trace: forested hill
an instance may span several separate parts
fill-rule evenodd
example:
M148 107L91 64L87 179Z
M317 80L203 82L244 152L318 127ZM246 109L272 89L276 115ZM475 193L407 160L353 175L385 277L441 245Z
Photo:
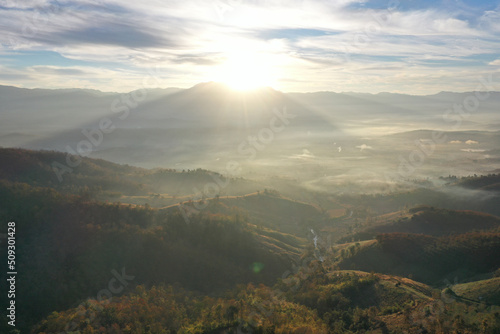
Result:
M451 281L455 279L459 281L475 280L478 275L490 275L500 267L500 230L488 232L474 232L449 236L435 237L422 234L394 233L378 234L376 241L354 244L339 252L339 267L343 269L356 269L370 272L371 271L405 277L411 277L415 280L436 286L440 286L447 280Z
M18 327L25 330L52 311L66 309L89 298L96 298L96 294L105 287L113 276L113 270L134 277L130 282L130 287L141 284L148 286L165 283L178 284L184 288L205 293L220 293L239 284L251 282L271 284L288 269L304 243L297 238L251 225L238 217L219 214L199 214L190 218L188 223L179 211L172 213L162 212L146 207L98 202L81 196L63 194L51 188L34 186L2 180L0 184L0 222L15 221L18 238L16 246L17 262L20 266L16 284L19 294L17 298L18 312L24 316ZM1 255L6 258L6 247L2 238ZM6 279L4 270L1 275L2 280Z
M162 188L167 186L172 194L184 195L192 193L192 186L202 182L213 182L213 173L202 169L182 171L177 171L173 169L156 169L152 170L114 163L100 159L87 158L54 151L38 151L10 148L0 148L0 178L16 182L22 182L39 186L49 186L66 193L74 193L85 192L89 194L98 194L104 191L104 195L114 193L126 195L146 195L153 192L160 192Z
M341 239L340 242L345 242L353 240L357 241L374 239L378 234L395 232L404 233L423 234L435 236L444 236L465 233L475 231L490 231L500 228L500 217L480 212L465 210L451 210L438 208L430 206L418 206L405 212L400 212L382 215L363 228L359 229L356 233L348 235Z

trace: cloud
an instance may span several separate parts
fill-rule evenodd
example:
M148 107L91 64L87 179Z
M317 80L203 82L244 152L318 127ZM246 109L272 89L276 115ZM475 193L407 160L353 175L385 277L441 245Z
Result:
M182 54L173 56L171 60L172 62L177 63L184 64L182 63L204 66L209 66L221 64L224 60L220 53L211 54L209 53L203 53L197 54L193 53L191 54Z
M307 149L303 149L302 152L302 154L298 154L290 156L290 158L295 159L299 159L304 160L316 158L314 157L316 156Z
M487 31L491 31L492 33L496 33L500 32L500 13L497 8L496 10L485 11L483 15L479 18L479 24L483 29Z
M448 143L453 144L460 144L463 142L459 140L453 140Z
M32 70L38 73L45 74L59 75L66 76L82 76L88 74L88 69L86 70L81 68L69 67L46 66L34 66L33 65Z
M81 28L62 31L51 36L50 40L46 39L45 42L60 46L79 44L86 44L120 46L130 48L167 47L176 47L175 42L165 37L163 32L148 31L139 26L134 26L116 22L112 23L105 23L98 26Z
M0 44L5 45L0 52L15 58L15 51L56 52L66 58L95 63L105 60L113 65L107 68L129 85L138 72L150 67L161 66L168 75L167 86L192 85L210 78L233 52L262 55L277 73L277 89L288 91L327 90L344 90L371 92L396 91L416 94L433 93L452 86L454 90L471 91L476 88L478 77L491 71L490 65L500 65L500 58L488 63L484 61L500 53L500 16L498 9L485 11L460 7L452 11L437 4L421 6L405 3L396 8L370 8L371 3L351 0L328 1L320 0L224 1L224 6L202 0L182 1L168 1L145 0L138 3L113 0L78 0L64 2L58 7L48 0L31 0L23 2L7 0L0 7ZM37 70L30 64L19 70L30 76ZM53 66L40 58L39 66ZM58 73L64 77L68 73L59 69ZM8 57L3 64L9 65Z
M362 151L366 149L370 150L373 149L371 146L364 144L360 145L355 147L359 149Z
M36 7L41 7L49 3L49 1L47 0L26 0L22 1L12 0L3 0L1 6L3 7L11 9L28 9Z
M61 88L76 87L80 88L97 89L107 92L111 91L116 92L128 92L136 89L141 86L146 78L150 77L149 73L140 71L127 73L124 81L124 75L122 71L98 67L84 66L32 66L25 69L16 69L0 66L0 85L13 85L26 88L36 88L40 87ZM154 86L157 81L156 80L148 80L149 85ZM158 79L161 83L162 78L159 75Z
M471 140L467 140L465 143L465 144L470 145L480 144L479 143L478 141Z
M484 149L461 149L461 151L472 153L483 152L487 151Z

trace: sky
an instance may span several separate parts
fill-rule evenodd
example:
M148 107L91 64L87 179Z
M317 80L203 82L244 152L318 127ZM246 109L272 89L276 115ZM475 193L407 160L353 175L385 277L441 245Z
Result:
M474 91L484 76L500 74L500 1L468 0L464 1L396 0L353 1L349 0L153 0L129 1L106 0L0 0L0 84L30 88L82 88L121 92L144 88L190 87L200 82L221 81L239 89L267 86L286 92L347 91L372 93L393 92L421 95L447 91Z

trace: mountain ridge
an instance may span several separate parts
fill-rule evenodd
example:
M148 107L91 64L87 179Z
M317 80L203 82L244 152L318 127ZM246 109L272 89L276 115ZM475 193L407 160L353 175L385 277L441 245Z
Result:
M466 91L462 92L448 91L442 91L431 94L417 95L402 93L381 91L383 92L373 93L350 91L313 91L307 92L281 91L269 86L264 86L246 91L240 91L230 88L230 86L222 82L210 81L196 83L193 86L185 88L175 87L153 88L145 88L149 90L166 91L173 90L171 91L177 90L181 91L196 88L201 88L212 84L215 86L224 87L228 90L242 94L249 92L263 90L269 90L286 94L322 94L329 93L343 95L369 95L373 96L380 95L408 96L413 97L419 97L447 95L455 95L472 94L476 92L481 92L496 93L500 94L500 91ZM31 88L8 85L0 85L0 89L10 89L12 88L21 90L34 91L70 92L80 91L92 93L99 93L108 95L113 94L117 95L124 94L129 94L142 89L140 88L129 91L120 92L116 91L103 91L98 89L88 88L39 88L41 87Z

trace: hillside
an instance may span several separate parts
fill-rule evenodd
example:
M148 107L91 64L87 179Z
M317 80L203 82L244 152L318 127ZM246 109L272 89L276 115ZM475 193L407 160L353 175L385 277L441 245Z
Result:
M0 221L15 221L20 235L16 246L17 258L23 269L17 277L16 287L24 293L18 295L19 311L27 319L21 327L25 330L36 321L53 311L67 308L89 297L94 297L111 280L113 271L124 272L129 276L134 276L129 285L179 284L184 288L210 294L220 293L237 285L250 282L271 284L289 267L292 260L300 253L303 242L295 237L270 230L259 229L239 217L225 215L199 214L186 222L180 213L167 213L144 207L96 202L77 196L66 196L50 188L34 187L25 184L0 181ZM6 257L6 240L2 239L1 255ZM4 271L0 278L6 279Z
M459 297L462 298L466 301L474 301L478 303L485 303L489 304L500 305L500 277L496 277L494 278L455 285L451 287L452 291Z
M457 184L464 187L472 189L477 189L489 191L500 191L500 174L487 174L489 175L484 175L473 177L468 177L462 178L458 180Z
M416 189L406 190L397 190L389 191L376 194L347 194L332 196L336 201L350 207L355 208L359 211L363 211L359 218L368 218L373 221L378 220L384 220L383 215L392 214L399 211L401 216L406 216L408 208L412 208L420 206L430 206L443 209L454 210L464 210L475 211L500 216L500 207L498 204L500 200L500 192L492 190L488 191L473 189L468 189L455 184L456 180L452 182L445 181L449 178L435 180L438 185L434 185L427 180L424 184L414 183ZM476 180L482 177L480 176L472 177L469 180ZM494 180L488 178L488 184L494 184Z
M443 209L427 206L418 206L408 210L378 216L361 228L354 234L345 237L340 241L361 240L367 240L375 238L379 233L393 233L397 232L401 233L424 234L434 236L443 236L455 234L461 234L474 231L483 231L494 230L500 228L500 217L484 213L465 210L453 210Z
M199 201L195 202L184 202L164 208L165 211L172 212L181 210L187 213L199 211L195 208L206 207L204 211L216 214L239 214L245 217L253 224L260 226L269 228L286 233L304 237L310 236L310 229L324 224L328 217L318 208L310 204L301 202L287 198L276 192L266 190L241 196L226 196L209 199L206 200L206 204Z
M500 260L496 254L500 254L500 233L496 232L482 233L477 232L451 236L435 237L424 235L397 233L379 234L375 242L360 244L352 244L348 247L340 248L337 253L338 259L338 266L342 269L354 269L394 275L405 277L410 277L420 282L439 286L444 284L445 280L456 280L460 281L469 279L479 274L491 273L500 266Z
M179 205L187 210L194 200L205 198L212 204L209 208L202 210L216 214L234 215L239 214L255 225L298 235L302 237L309 236L310 228L320 227L327 217L318 207L282 196L275 191L266 189L265 184L240 178L227 178L220 174L202 169L178 171L174 169L156 169L152 170L109 162L101 159L81 158L81 163L71 171L63 174L63 181L59 182L53 168L54 162L64 164L67 158L66 154L58 152L0 148L0 180L25 183L33 186L50 187L64 194L80 195L90 199L136 205L150 205L174 213L179 211ZM212 187L217 184L216 195L211 187L206 193L207 186ZM79 158L71 155L72 160Z
M98 330L102 333L129 332L159 332L167 330L174 333L233 333L238 332L269 333L411 333L436 332L437 327L447 333L458 329L465 334L477 333L479 327L494 330L500 323L493 310L486 310L456 302L445 303L428 287L412 280L389 276L349 271L327 271L317 262L311 262L295 274L288 277L272 288L261 285L257 287L249 285L220 298L205 297L173 286L162 286L149 289L141 286L124 296L113 298L110 302L89 300L72 309L53 313L37 325L36 333L57 333L64 330L90 332Z
M83 194L99 200L120 201L124 203L143 205L147 203L153 206L163 206L178 202L183 199L192 198L208 184L220 184L220 192L237 195L245 194L257 190L262 185L239 178L227 178L219 174L202 169L190 170L160 169L148 169L118 164L100 159L89 158L52 151L39 151L9 148L0 148L0 179L16 182L26 183L35 186L50 187L67 194ZM78 165L72 167L68 166L68 161Z

